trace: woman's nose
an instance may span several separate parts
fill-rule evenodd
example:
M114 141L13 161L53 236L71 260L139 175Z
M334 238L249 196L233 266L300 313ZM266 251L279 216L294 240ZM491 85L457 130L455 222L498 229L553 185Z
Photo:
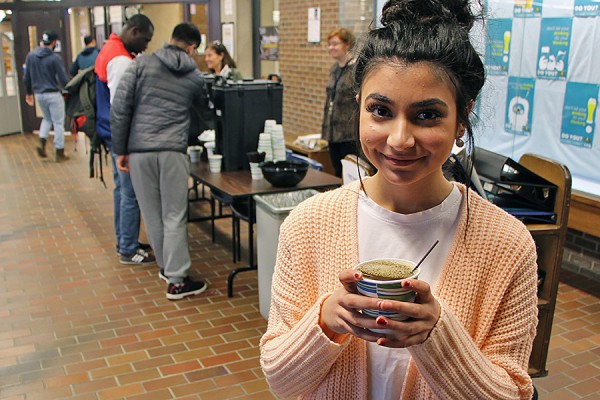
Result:
M395 149L401 150L410 148L414 147L415 143L415 139L412 130L411 126L408 121L402 120L398 120L393 124L390 132L387 139L387 144L391 147Z

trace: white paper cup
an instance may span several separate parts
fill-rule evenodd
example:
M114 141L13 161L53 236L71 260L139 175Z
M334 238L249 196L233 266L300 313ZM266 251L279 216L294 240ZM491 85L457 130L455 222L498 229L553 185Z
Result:
M360 295L388 300L411 302L415 302L416 293L411 290L403 288L402 284L405 279L418 279L420 272L420 267L410 276L402 279L384 280L379 280L364 276L362 280L357 283L357 289ZM376 318L382 316L397 321L403 321L409 318L406 315L378 310L370 309L362 310L363 314ZM408 260L392 258L383 258L363 262L354 267L355 270L368 263L386 261L399 262L413 267L417 264ZM390 334L393 332L388 329L369 329L375 333Z
M251 175L253 180L259 180L264 178L260 167L260 163L250 163L249 162Z
M219 154L215 154L211 155L209 154L208 156L209 168L212 173L217 173L221 172L222 164L222 160L223 156Z
M197 163L200 162L201 155L203 148L200 146L192 146L188 148L188 153L190 157L190 161L193 163Z

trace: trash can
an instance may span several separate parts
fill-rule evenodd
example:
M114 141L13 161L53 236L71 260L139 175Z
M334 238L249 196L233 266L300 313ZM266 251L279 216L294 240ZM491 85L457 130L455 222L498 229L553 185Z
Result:
M258 271L258 285L260 313L266 319L268 319L271 297L271 283L276 259L280 226L291 210L304 200L318 193L318 191L311 189L279 193L267 195L256 195L253 197L256 204L257 253Z

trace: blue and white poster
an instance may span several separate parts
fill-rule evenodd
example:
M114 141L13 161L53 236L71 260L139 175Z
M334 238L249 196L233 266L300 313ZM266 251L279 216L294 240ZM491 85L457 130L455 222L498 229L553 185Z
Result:
M575 17L595 17L600 15L600 0L575 0L573 12Z
M571 41L572 19L568 18L550 18L541 20L541 26L539 44L537 70L537 77L542 79L557 80L565 80L567 76L568 66L568 55Z
M535 80L531 78L509 77L507 92L505 120L505 131L511 133L518 135L527 136L531 135L531 129L533 110L533 105L535 86Z
M485 60L488 75L507 75L510 57L510 47L512 32L512 19L507 18L505 19L489 19L487 26L487 36Z
M592 148L594 136L599 89L599 85L584 83L568 82L564 100L560 141L565 144L587 148Z
M515 0L513 11L513 16L516 18L537 18L541 17L542 12L543 0Z

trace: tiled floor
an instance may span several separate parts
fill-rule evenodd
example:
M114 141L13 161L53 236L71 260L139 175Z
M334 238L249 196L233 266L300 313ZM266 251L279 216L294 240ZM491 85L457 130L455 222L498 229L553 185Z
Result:
M244 272L235 279L235 298L226 297L226 276L237 265L232 263L229 238L230 220L220 220L217 244L211 243L209 222L189 224L189 231L194 273L207 279L211 287L204 294L177 302L166 301L164 283L158 279L156 267L135 267L118 264L114 249L110 167L104 168L109 189L105 189L98 180L88 178L87 159L81 137L75 154L73 138L68 138L67 151L73 159L63 164L38 160L34 150L37 138L31 134L0 137L0 400L60 399L221 399L274 399L263 378L259 363L258 342L267 325L258 311L256 272ZM597 285L565 273L560 287L548 365L549 377L534 379L542 399L600 399L600 305Z

